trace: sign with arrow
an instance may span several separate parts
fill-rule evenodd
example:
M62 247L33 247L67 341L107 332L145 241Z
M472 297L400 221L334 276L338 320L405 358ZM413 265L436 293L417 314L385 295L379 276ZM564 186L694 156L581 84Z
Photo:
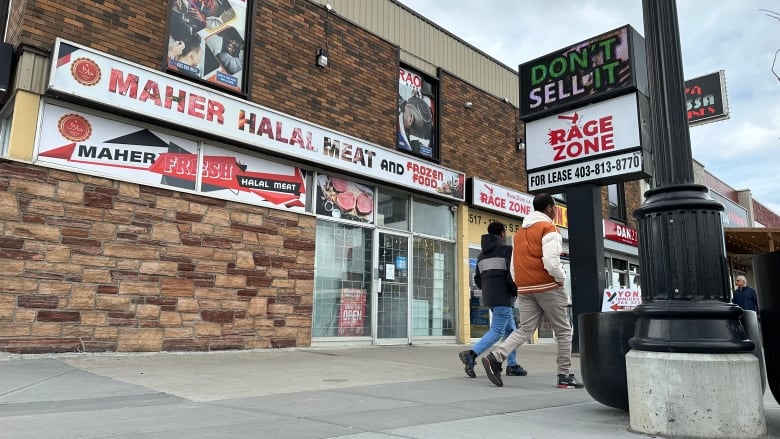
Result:
M609 288L605 289L602 304L601 312L626 311L634 310L634 308L642 303L641 292L640 288Z
M304 211L307 194L303 170L296 167L262 159L254 155L246 155L239 152L96 116L89 113L46 103L43 107L43 121L37 147L37 162L80 172L176 190L195 191L207 196L251 204L281 207L300 212Z

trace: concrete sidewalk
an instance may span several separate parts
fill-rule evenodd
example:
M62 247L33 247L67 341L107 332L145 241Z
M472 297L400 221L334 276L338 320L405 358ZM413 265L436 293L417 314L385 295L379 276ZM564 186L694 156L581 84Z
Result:
M456 354L465 347L453 345L330 349L308 349L202 353L113 354L6 356L6 361L0 361L0 437L5 438L246 438L349 438L356 439L443 438L642 438L647 436L628 432L629 414L596 403L585 390L562 390L554 387L555 344L523 345L518 360L530 373L525 377L504 377L504 388L491 386L479 365L477 379L466 378ZM780 437L780 408L768 390L764 397L769 437ZM580 367L575 356L575 373Z

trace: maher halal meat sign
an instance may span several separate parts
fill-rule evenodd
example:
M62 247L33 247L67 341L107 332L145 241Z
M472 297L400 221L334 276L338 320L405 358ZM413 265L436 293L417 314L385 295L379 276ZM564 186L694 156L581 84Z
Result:
M646 69L644 59L644 43L642 38L631 26L625 26L520 65L519 70L520 106L522 118L526 122L554 113L628 92L637 89L643 92L646 88Z
M98 52L91 49L57 39L49 86L50 93L66 97L76 97L110 107L118 113L131 114L156 120L169 126L174 125L191 134L206 133L225 141L286 157L409 188L417 191L463 201L465 190L464 174L346 135L313 124L229 95Z
M61 167L75 168L83 172L149 185L202 192L206 195L250 204L271 205L302 212L306 203L306 191L303 173L299 168L253 157L209 145L202 145L201 158L197 142L140 127L126 124L70 109L44 103L42 126L37 145L38 161Z

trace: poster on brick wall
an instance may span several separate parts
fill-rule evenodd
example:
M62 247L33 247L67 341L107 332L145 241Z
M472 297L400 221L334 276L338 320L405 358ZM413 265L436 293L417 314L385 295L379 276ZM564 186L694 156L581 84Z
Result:
M243 75L247 52L246 32L247 26L247 0L168 0L169 8L169 17L167 29L167 48L166 63L168 70L203 80L232 91L243 92Z
M435 137L436 129L436 112L433 82L416 71L406 68L400 67L399 74L398 101L399 105L398 114L398 133L397 148L426 158L438 160L439 156L437 141Z
M365 320L366 292L364 289L348 288L342 288L339 310L338 327L338 336L361 336L365 335Z
M82 111L44 103L41 130L36 139L36 162L70 169L79 172L170 189L196 191L208 196L264 206L282 207L303 213L307 195L304 172L299 168L271 161L210 145L201 145L195 141L175 136L156 130L101 117Z

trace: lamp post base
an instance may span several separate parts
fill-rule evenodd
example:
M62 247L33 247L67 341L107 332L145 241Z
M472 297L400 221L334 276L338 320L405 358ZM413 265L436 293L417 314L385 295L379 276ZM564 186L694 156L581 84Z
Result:
M634 432L668 437L753 439L766 437L767 432L758 359L751 353L719 354L701 354L641 351L633 350L626 354L626 362L630 421L630 429ZM738 408L751 408L746 411Z

